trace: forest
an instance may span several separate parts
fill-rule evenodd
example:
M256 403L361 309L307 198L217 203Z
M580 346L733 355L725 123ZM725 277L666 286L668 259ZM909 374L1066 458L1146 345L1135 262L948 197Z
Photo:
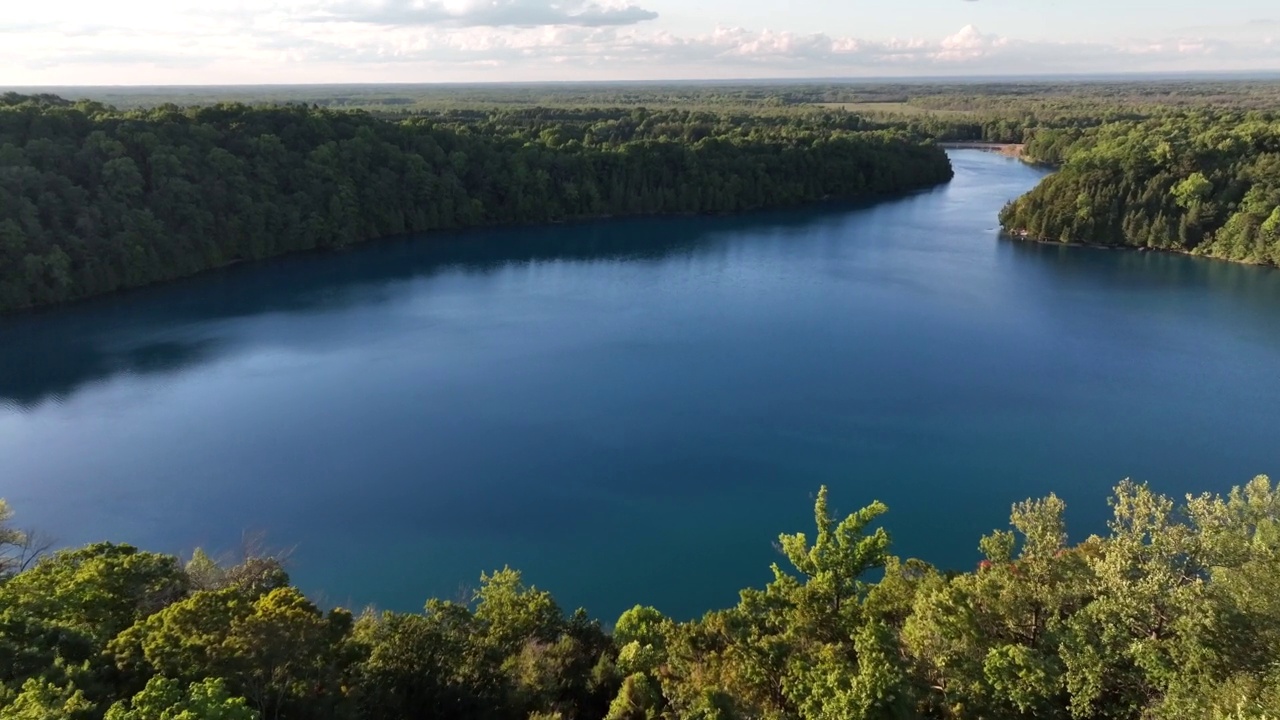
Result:
M1031 137L1026 150L1031 157L1060 165L1059 170L1031 192L1008 205L1001 214L1001 223L1008 232L1038 240L1183 252L1241 262L1280 265L1280 116L1274 113L1200 110L1167 116L1106 123L1093 128L1042 130Z
M686 213L724 213L911 191L947 181L953 174L945 153L923 135L840 112L774 115L737 111L562 108L459 109L392 120L360 110L334 110L300 104L253 107L236 103L184 108L173 105L121 111L97 102L9 93L0 96L0 312L56 303L177 278L239 262L303 251L337 249L376 238L484 225L543 223L602 216Z
M757 112L794 110L817 106L854 106L889 113L1019 117L1031 112L1046 118L1053 114L1105 113L1146 114L1172 109L1213 107L1252 110L1275 109L1280 102L1280 76L1265 77L1185 77L1131 76L1127 78L1018 79L886 80L867 79L603 82L252 85L183 87L101 86L26 88L27 93L49 93L92 100L124 109L148 109L168 104L190 106L231 102L256 106L299 103L332 109L358 109L385 116L430 113L449 109L550 108L750 109Z
M1280 717L1280 487L1260 477L1223 495L1205 494L1177 501L1129 480L1114 488L1107 533L1070 544L1061 500L1055 496L1015 504L1008 524L977 542L984 559L969 571L946 570L894 556L881 502L843 516L833 511L825 487L816 496L812 531L778 536L779 562L767 569L764 587L741 590L738 604L685 622L637 605L606 626L582 610L566 613L548 592L528 585L509 567L482 575L474 594L452 601L432 599L417 613L319 607L295 588L278 556L247 552L233 562L217 562L199 549L186 559L112 543L43 553L35 535L18 531L5 504L0 509L0 720L336 720L426 718L530 720L1034 718L1038 720L1262 720Z
M75 89L94 99L71 101L50 93L0 95L0 312L52 304L182 277L227 265L302 251L339 249L375 238L478 226L556 222L602 216L733 212L905 192L946 182L953 172L937 141L983 141L1026 144L1026 157L1059 170L1000 214L1008 234L1033 240L1166 250L1258 264L1280 264L1280 82L1152 80L1143 82L841 83L837 82L570 84L470 86L336 86L182 89Z

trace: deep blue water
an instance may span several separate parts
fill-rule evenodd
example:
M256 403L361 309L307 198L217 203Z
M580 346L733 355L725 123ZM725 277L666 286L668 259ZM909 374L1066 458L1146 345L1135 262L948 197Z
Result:
M1075 539L1104 528L1108 489L1128 475L1171 493L1226 489L1262 472L1280 472L1280 272L1181 257L1018 244L998 238L995 215L1006 201L1035 185L1043 172L996 155L959 150L954 182L934 191L860 208L824 208L727 218L646 219L426 237L233 269L179 283L0 321L0 490L22 519L72 545L106 538L164 551L235 548L245 531L264 531L275 546L294 546L294 580L324 601L415 610L428 595L455 596L484 570L511 564L570 608L582 605L608 620L637 602L683 617L735 602L737 588L767 581L777 534L810 529L812 493L825 482L841 511L881 498L897 551L953 567L973 567L979 535L1006 524L1010 503L1055 491L1067 500Z

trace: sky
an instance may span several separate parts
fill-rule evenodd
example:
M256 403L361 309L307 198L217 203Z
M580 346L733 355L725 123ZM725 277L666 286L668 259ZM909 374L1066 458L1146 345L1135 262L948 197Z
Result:
M1280 2L1273 0L896 0L345 0L10 0L0 18L0 86L575 81L753 78L955 76L1280 70Z

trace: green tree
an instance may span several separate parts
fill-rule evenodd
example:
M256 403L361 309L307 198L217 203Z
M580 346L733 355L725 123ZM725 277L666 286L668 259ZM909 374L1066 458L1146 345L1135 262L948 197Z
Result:
M619 650L618 666L621 671L628 675L635 673L652 673L663 662L665 654L665 634L671 621L654 608L637 606L623 613L615 624L613 639Z
M157 674L191 683L215 676L226 680L232 693L242 696L264 717L272 718L319 712L342 701L340 650L351 627L351 615L337 610L327 617L294 588L279 588L255 599L239 588L199 592L150 616L112 641L109 647L122 671L143 675Z
M879 527L871 535L866 534L867 527L888 509L878 501L838 521L828 511L827 489L824 485L819 491L814 509L817 534L811 547L804 533L780 536L779 541L782 552L796 569L805 576L805 591L812 597L829 604L832 612L839 613L843 603L864 593L867 586L861 579L866 572L884 566L890 541L887 531ZM775 575L781 575L781 570L775 565Z
M1174 186L1172 192L1179 206L1189 210L1203 202L1211 193L1214 185L1200 172L1195 172Z
M258 720L259 714L248 707L245 699L231 696L222 680L210 679L184 686L177 681L162 677L155 677L147 683L146 687L129 701L115 703L106 713L105 720Z
M0 720L91 720L95 715L95 706L85 698L84 694L73 686L59 687L53 684L32 679L25 682L20 692L12 702L0 709Z
M27 534L14 528L10 525L13 515L12 510L4 500L0 498L0 578L10 574L20 569L23 563L23 550L27 540Z
M362 716L374 720L396 720L409 717L484 717L487 711L496 711L506 700L507 691L497 665L479 641L482 637L480 624L464 605L432 600L421 615L386 613L362 617L356 624L354 638L364 649L364 658L354 670L359 689L358 702Z

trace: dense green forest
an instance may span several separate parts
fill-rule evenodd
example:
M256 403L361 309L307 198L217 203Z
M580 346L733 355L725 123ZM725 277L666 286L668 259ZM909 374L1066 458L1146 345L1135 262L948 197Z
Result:
M1060 169L1030 193L1007 206L1001 216L1002 225L1012 233L1042 240L1179 251L1243 262L1280 265L1280 116L1264 113L1198 111L1137 121L1110 122L1094 128L1043 130L1033 135L1026 149L1032 157L1061 165Z
M1028 157L1060 168L1038 188L1005 209L1001 222L1011 233L1040 240L1173 250L1245 262L1277 264L1280 255L1280 81L1153 80L1124 82L579 84L468 86L339 86L181 89L80 89L124 109L92 101L70 102L51 94L0 96L0 311L53 303L184 276L206 269L303 250L336 248L389 235L484 225L549 222L594 216L737 211L916 189L945 181L952 174L944 156L929 140L1025 143Z
M186 87L104 86L29 88L25 92L42 92L92 100L126 109L152 108L167 104L208 105L228 102L255 105L302 103L336 109L358 109L387 114L421 113L451 109L485 109L531 107L640 107L670 109L796 109L814 105L853 104L896 111L1021 115L1027 112L1074 112L1089 107L1117 112L1156 112L1163 108L1222 107L1266 110L1280 105L1280 74L1267 77L1179 77L1133 76L1126 78L926 80L782 80L427 84L350 84L190 86Z
M94 102L12 94L0 96L0 311L64 301L180 277L236 262L313 249L330 249L391 235L492 224L538 223L604 215L731 212L913 190L946 181L953 174L944 152L923 136L873 125L845 112L773 117L739 112L568 109L460 110L394 121L357 111L336 111L301 105L258 107L225 104L184 109L169 104L149 110L120 111Z
M1040 128L1093 127L1110 121L1147 119L1193 109L1270 110L1280 109L1280 78L1256 79L1134 77L1127 79L931 81L769 81L487 84L455 85L447 84L50 88L46 91L129 109L149 109L171 104L190 106L232 102L258 106L297 103L332 109L359 109L384 118L426 117L458 111L490 111L535 108L612 108L709 111L768 116L806 117L834 111L859 115L888 126L905 128L942 139L1023 143Z
M893 555L878 502L842 518L832 512L825 487L816 497L814 533L779 536L780 559L765 587L742 590L738 605L681 623L645 606L628 610L607 630L581 610L567 615L547 592L526 585L510 568L483 575L474 596L457 601L430 600L419 614L320 608L291 585L282 563L261 553L221 565L198 551L188 560L102 543L37 557L31 537L12 529L7 508L0 509L0 718L7 720L175 720L484 718L489 719L768 719L1015 718L1099 720L1257 720L1280 717L1280 488L1262 476L1225 496L1203 495L1177 502L1129 481L1115 489L1108 532L1071 546L1063 523L1064 503L1055 496L1014 505L1008 530L996 530L978 543L986 559L970 572L947 572Z
M1061 168L1040 187L1005 210L1005 229L1037 239L1174 250L1273 265L1280 256L1280 81L1152 80L1148 81L928 83L670 83L455 86L336 86L175 89L77 89L95 100L70 102L52 94L0 96L0 311L53 303L184 276L215 267L303 250L334 248L389 235L481 225L547 222L603 215L728 212L915 189L947 180L952 171L932 140L1025 143L1029 157Z

